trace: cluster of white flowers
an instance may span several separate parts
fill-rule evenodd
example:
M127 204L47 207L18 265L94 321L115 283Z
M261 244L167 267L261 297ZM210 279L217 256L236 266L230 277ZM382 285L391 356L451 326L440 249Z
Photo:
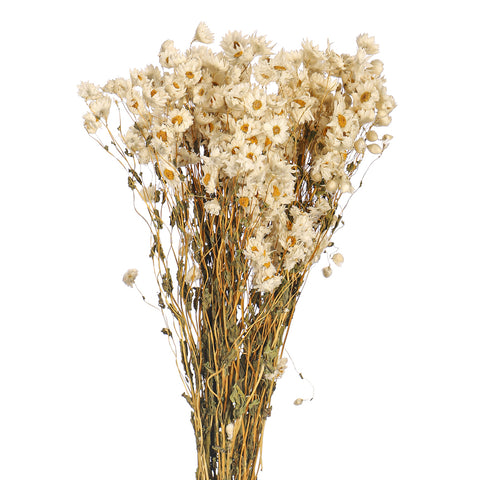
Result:
M152 202L156 191L166 189L173 193L187 190L204 196L205 213L213 216L222 214L226 190L234 188L235 209L229 208L227 214L244 215L254 227L244 242L244 255L250 263L254 287L266 292L273 291L281 282L286 272L317 260L329 241L328 230L335 221L333 208L341 195L353 192L351 177L366 152L376 155L381 153L391 137L386 135L379 139L376 128L388 125L395 100L385 91L382 62L371 57L379 51L373 37L364 34L357 38L356 55L337 54L328 46L325 52L306 39L299 50L274 52L265 37L233 31L226 34L220 42L221 50L216 53L204 45L192 46L182 53L171 40L164 42L159 53L159 66L148 65L144 70L131 70L129 78L111 80L101 88L87 82L80 84L79 93L87 102L90 111L84 116L86 130L93 135L101 127L109 127L108 118L112 101L125 107L133 123L119 130L128 160L133 159L137 171L150 166L155 168L154 185L143 190L143 197ZM203 22L198 27L192 42L211 43L214 37ZM330 213L330 225L324 220ZM196 279L196 272L192 271L190 277Z

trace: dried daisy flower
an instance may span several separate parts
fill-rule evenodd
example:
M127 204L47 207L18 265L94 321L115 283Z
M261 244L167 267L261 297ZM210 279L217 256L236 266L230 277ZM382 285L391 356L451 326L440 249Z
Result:
M136 269L130 269L124 274L123 278L123 282L129 287L133 288L133 285L138 274L138 270Z
M213 34L208 27L204 22L200 22L195 32L194 38L193 38L192 42L195 41L206 44L210 44L213 43L214 39L214 35Z

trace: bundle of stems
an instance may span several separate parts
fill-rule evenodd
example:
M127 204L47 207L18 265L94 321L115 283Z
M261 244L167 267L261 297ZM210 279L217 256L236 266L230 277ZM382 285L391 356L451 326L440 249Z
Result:
M167 322L162 331L170 342L185 389L183 396L190 406L198 457L196 480L255 480L262 465L261 452L266 420L271 414L272 393L287 364L283 352L299 296L311 267L332 244L331 236L341 223L345 201L355 191L352 180L367 152L379 156L391 137L385 134L380 141L374 127L388 126L395 101L384 91L381 62L370 58L378 50L373 38L363 34L357 38L358 51L355 56L335 54L329 45L325 53L306 40L301 51L274 53L265 38L231 31L221 41L222 52L216 54L204 46L192 47L183 55L169 40L162 45L159 56L161 68L151 66L130 72L130 78L110 80L103 88L84 81L78 89L90 109L84 117L86 131L125 168L136 211L145 219L151 234L151 256L158 287L158 306ZM214 37L202 22L195 33L194 42L211 43ZM137 271L128 271L123 281L133 286ZM118 110L116 127L112 127L111 102ZM332 259L339 265L342 256L336 253ZM326 277L331 273L330 267L323 268Z

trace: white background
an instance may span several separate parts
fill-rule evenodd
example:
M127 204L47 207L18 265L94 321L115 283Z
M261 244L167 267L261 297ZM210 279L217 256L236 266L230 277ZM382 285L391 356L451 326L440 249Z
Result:
M206 21L219 40L228 30L257 31L285 49L296 49L306 36L324 48L328 37L337 51L354 53L356 35L366 32L377 37L389 91L399 103L388 131L396 137L381 159L375 163L345 214L346 225L335 237L346 262L327 280L314 268L302 295L287 347L298 369L316 387L314 400L296 408L293 399L312 395L308 382L300 380L291 365L275 393L273 413L267 423L261 479L378 480L480 480L480 373L478 189L479 174L478 19L471 1L265 2L246 0L232 2L94 1L72 2L18 2L2 7L0 99L1 224L0 275L0 479L5 480L119 480L194 479L195 449L188 406L180 396L182 389L158 314L120 281L125 269L139 268L138 285L152 298L148 231L133 211L124 173L83 131L84 106L76 87L83 79L100 84L113 77L128 75L128 69L156 62L161 42L172 38L180 49L187 49L198 21Z

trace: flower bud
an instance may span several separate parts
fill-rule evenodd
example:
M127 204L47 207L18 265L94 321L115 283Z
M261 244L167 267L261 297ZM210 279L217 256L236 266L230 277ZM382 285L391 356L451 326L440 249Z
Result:
M378 59L375 59L371 61L371 65L370 69L374 75L379 75L382 73L383 69L383 63L382 61Z
M338 184L335 180L331 179L331 180L327 182L326 187L327 192L332 193L333 193L337 190L338 186Z
M225 431L227 436L227 440L231 441L233 439L234 427L233 423L230 423L226 426Z
M370 142L374 142L378 139L378 135L377 132L373 130L369 130L366 135L367 140L372 141Z
M346 180L342 181L341 188L341 192L344 193L352 193L354 192L354 188L353 187L348 179L344 179Z
M354 144L354 146L355 150L359 153L364 153L366 148L366 144L364 139L363 138L359 138Z
M303 403L303 399L302 398L298 398L294 401L294 405L298 406L302 404Z
M376 155L381 153L382 152L382 148L377 144L371 144L367 147L370 152L371 153Z
M326 266L328 267L324 267L322 270L324 277L327 278L331 276L332 274L332 270L330 266Z
M341 266L343 263L344 262L344 258L342 254L338 253L337 253L332 256L332 260L337 266Z

